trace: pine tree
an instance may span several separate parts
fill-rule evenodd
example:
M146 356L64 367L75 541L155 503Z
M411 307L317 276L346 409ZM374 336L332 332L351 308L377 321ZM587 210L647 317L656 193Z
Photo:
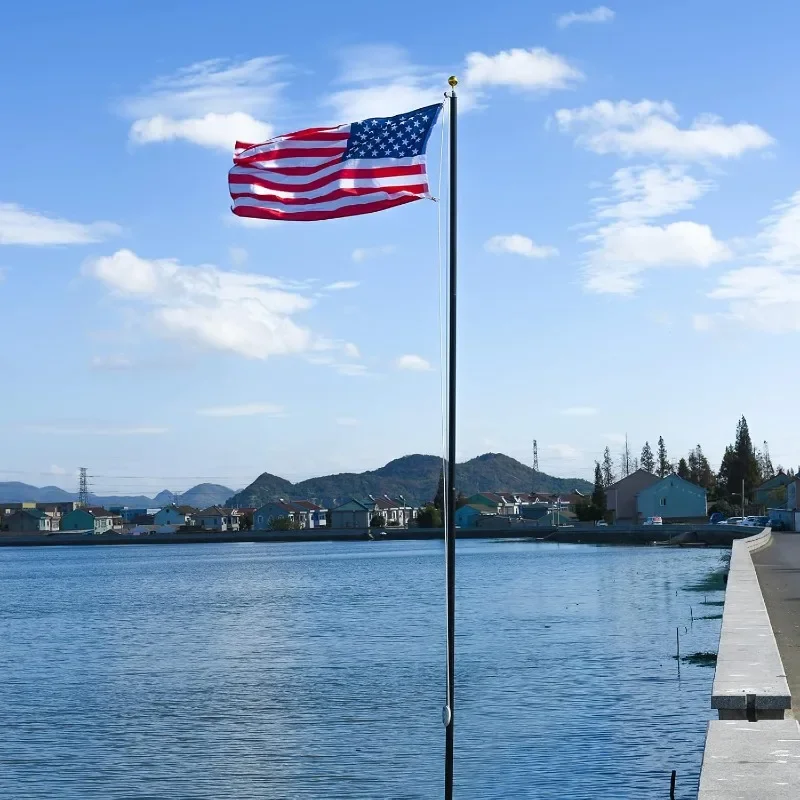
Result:
M765 440L763 443L763 448L759 454L759 468L761 481L764 482L775 476L775 471L772 464L770 455L768 442Z
M603 484L606 488L612 485L616 480L613 468L613 462L609 447L606 447L604 451L602 470Z
M677 469L677 475L685 480L689 480L691 477L690 469L685 458L681 457L678 464Z
M591 499L591 505L605 513L606 507L606 496L603 472L599 462L596 462L594 480L594 487Z
M624 447L620 456L621 477L626 477L632 473L632 462L630 449L628 443L627 433L625 439Z
M669 460L663 437L660 435L658 442L658 457L657 474L661 479L672 472L672 465Z
M641 452L640 463L641 469L651 473L655 473L655 459L651 448L648 441L646 442Z
M758 460L749 432L746 420L744 415L737 424L736 439L734 445L727 446L721 464L718 477L718 481L721 489L727 496L734 497L741 494L743 481L746 494L760 484L760 474Z

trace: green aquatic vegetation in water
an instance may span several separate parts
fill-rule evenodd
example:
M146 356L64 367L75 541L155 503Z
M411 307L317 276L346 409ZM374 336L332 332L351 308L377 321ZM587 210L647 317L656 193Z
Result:
M680 660L686 663L698 666L715 666L717 661L717 654L712 652L697 652L683 656L682 656ZM678 656L673 656L674 659L678 659Z
M707 600L702 603L703 605L720 607L724 606L725 602L724 600L714 601L709 601Z

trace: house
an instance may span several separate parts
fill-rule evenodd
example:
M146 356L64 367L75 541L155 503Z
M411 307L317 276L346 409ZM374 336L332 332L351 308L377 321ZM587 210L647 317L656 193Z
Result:
M9 532L18 533L37 532L49 532L54 530L58 531L58 520L51 515L43 511L35 509L22 508L5 517L3 523L3 527Z
M161 509L155 508L133 507L122 507L117 509L112 509L120 515L125 523L129 523L133 522L136 517L153 516Z
M637 521L637 497L640 492L660 481L657 476L643 469L639 469L606 488L606 509L613 514L614 521ZM659 515L656 511L654 515Z
M363 529L368 528L372 517L372 509L367 505L354 499L352 499L331 510L331 528L359 528Z
M306 500L300 500L298 501L292 501L292 505L299 507L307 511L307 527L313 529L327 526L327 518L328 510L320 506L313 502Z
M395 500L386 495L376 498L370 495L368 502L363 503L370 508L371 515L383 517L386 525L392 527L407 527L416 516L414 507L406 505L404 497Z
M517 516L519 513L520 504L516 498L512 495L507 495L491 492L483 492L470 496L467 500L467 504L472 505L484 506L489 512L504 516Z
M157 526L170 525L181 526L189 524L189 515L176 505L171 505L159 510L153 517L152 523Z
M104 509L97 507L80 507L63 515L60 522L61 531L91 531L95 534L101 534L113 529L116 520L121 522L121 518L113 515Z
M637 497L637 512L641 521L653 516L660 516L665 522L670 521L674 522L705 521L707 517L707 494L704 488L672 474L641 490Z
M309 510L295 503L282 500L278 500L266 504L255 510L253 517L253 527L257 530L269 530L277 520L286 519L301 528L309 527L307 523Z
M196 518L196 522L202 529L218 532L235 532L240 530L240 516L237 509L214 506L197 513Z
M754 501L757 505L779 507L785 506L788 498L788 486L795 481L794 477L788 475L780 470L776 475L766 481L756 488L754 494Z
M472 528L476 527L478 518L488 513L485 506L466 504L455 510L455 524L457 528Z

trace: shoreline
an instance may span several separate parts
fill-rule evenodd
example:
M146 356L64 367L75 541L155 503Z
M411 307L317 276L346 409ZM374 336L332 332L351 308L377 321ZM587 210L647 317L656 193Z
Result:
M376 541L419 540L443 540L444 529L389 529L374 531L359 529L323 529L286 532L280 531L198 532L140 535L106 533L95 535L76 533L60 533L0 534L0 547L105 546L168 544L172 545L222 543L263 543L369 541L370 532ZM456 539L521 539L569 544L575 544L695 547L730 547L733 541L754 535L756 529L710 525L668 525L662 527L628 526L553 528L519 528L515 526L492 529L458 529Z

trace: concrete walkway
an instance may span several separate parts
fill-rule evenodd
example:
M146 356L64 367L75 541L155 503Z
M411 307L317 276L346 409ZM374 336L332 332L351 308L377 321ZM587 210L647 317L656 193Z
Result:
M772 546L751 554L780 652L793 702L792 711L795 718L800 720L800 533L774 533Z

